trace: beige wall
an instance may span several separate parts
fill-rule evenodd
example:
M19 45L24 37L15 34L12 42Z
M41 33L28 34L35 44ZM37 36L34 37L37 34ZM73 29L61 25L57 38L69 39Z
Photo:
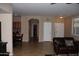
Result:
M13 49L12 45L13 47L12 42L12 14L0 14L0 18L1 24L2 25L1 28L2 32L1 30L1 37L2 35L1 40L4 42L8 42L7 45L7 51L10 52L10 55L13 55Z
M21 19L21 24L22 22L21 28L21 32L25 35L23 37L23 41L28 41L29 39L29 34L28 36L29 32L29 26L28 23L29 25L28 21L33 18L40 20L39 21L39 42L43 41L43 23L47 21L48 23L48 21L53 23L53 18L52 17L44 16L22 16Z
M66 37L71 36L72 36L72 17L66 17L64 20L64 29L65 27L64 32L64 36L68 36Z
M64 36L72 36L71 31L72 33L71 29L72 31L72 17L65 17L62 19L61 19L58 17L52 17L46 16L48 17L44 16L22 16L21 19L21 24L22 22L21 28L22 26L21 30L22 29L21 31L24 35L23 39L25 40L23 41L28 41L29 39L29 34L28 36L29 32L29 30L28 23L29 25L28 21L33 18L35 18L39 20L39 41L43 41L43 24L46 20L47 21L54 23L64 23ZM52 32L54 32L53 29L52 27ZM53 28L53 25L52 26ZM53 34L52 33L52 35L53 35Z
M7 42L7 52L9 52L11 56L12 54L13 56L13 51L12 38L12 8L10 4L0 4L0 8L1 8L7 12L1 12L0 15L1 27L1 39L3 42Z
M33 18L40 20L39 21L39 42L43 41L43 23L47 21L48 23L48 21L53 23L51 24L58 23L64 23L64 36L72 36L71 31L72 33L71 29L72 31L72 17L65 17L62 19L58 18L60 17L56 17L44 16L22 16L21 19L21 24L22 22L21 28L21 32L25 35L23 37L23 41L28 41L29 39L29 34L28 36L29 32L29 27L28 23L29 25L28 21ZM52 32L54 32L54 28L52 24ZM52 33L52 38L54 35L54 33Z
M72 17L68 16L67 17L65 16L64 15L62 19L58 17L54 17L54 23L64 23L64 35L65 37L72 36Z

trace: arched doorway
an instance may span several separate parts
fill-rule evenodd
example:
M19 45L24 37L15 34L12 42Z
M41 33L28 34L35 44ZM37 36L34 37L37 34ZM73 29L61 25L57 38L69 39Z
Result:
M30 19L29 22L29 42L38 42L39 38L39 20L37 19Z

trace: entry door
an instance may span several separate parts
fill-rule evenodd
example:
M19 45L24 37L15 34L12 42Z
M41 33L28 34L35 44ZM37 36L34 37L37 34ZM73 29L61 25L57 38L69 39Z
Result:
M44 35L44 41L51 41L52 39L52 23L50 22L45 22L44 25L43 33L44 31L43 35L44 33L43 37Z
M64 23L55 23L54 26L55 26L54 29L55 33L54 31L55 37L64 37Z

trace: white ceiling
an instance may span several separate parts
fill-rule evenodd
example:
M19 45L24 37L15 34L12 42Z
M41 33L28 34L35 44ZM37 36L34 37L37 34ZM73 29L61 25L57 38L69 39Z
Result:
M28 15L35 16L33 15L38 16L72 16L79 15L79 4L71 4L59 3L51 5L49 4L51 3L14 3L12 4L13 8L13 11L15 15L26 15L30 16Z

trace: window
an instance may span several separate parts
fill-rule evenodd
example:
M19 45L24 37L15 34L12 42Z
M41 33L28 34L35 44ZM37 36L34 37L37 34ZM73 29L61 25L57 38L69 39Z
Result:
M72 23L73 27L72 26L73 30L73 34L79 36L79 18L74 18Z

